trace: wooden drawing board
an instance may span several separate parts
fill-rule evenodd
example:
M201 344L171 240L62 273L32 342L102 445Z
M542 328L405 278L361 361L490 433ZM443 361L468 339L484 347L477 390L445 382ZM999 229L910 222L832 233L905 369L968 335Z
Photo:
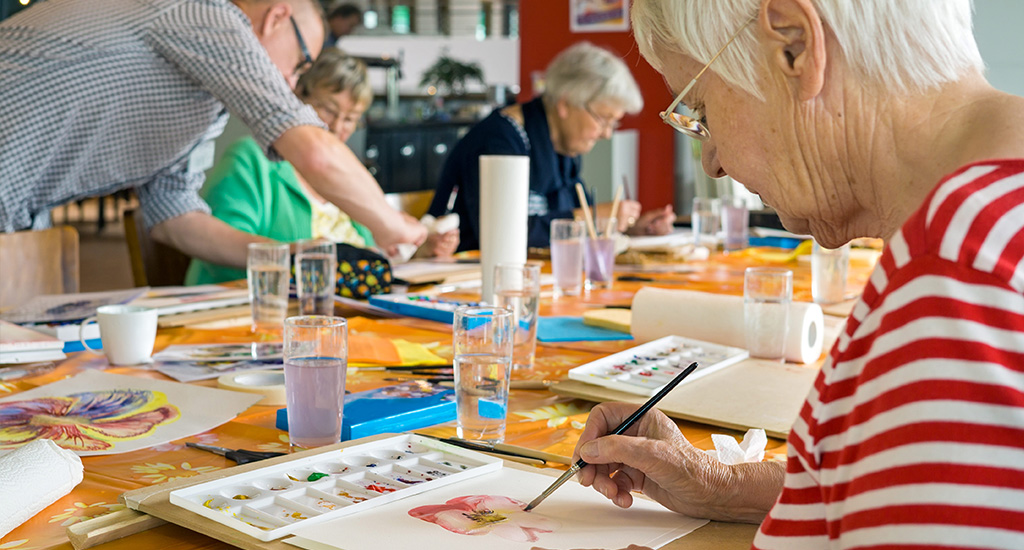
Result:
M178 479L162 484L130 491L121 495L121 501L129 508L181 526L245 550L297 550L295 546L283 542L288 536L275 541L264 542L248 536L224 525L193 513L169 502L169 492L185 487L292 460L313 454L392 437L397 434L382 434L367 438L339 443L334 445L216 471L193 477ZM662 547L668 550L745 550L749 548L757 529L757 525L711 522L693 532ZM503 467L523 469L555 478L562 473L562 469L539 469L506 461Z
M770 437L785 439L820 369L788 363L783 364L754 359L748 359L697 380L680 385L666 396L656 407L671 417L743 431L752 428L763 428ZM618 401L639 404L644 403L648 398L574 380L568 380L552 385L549 389L558 394L590 401Z

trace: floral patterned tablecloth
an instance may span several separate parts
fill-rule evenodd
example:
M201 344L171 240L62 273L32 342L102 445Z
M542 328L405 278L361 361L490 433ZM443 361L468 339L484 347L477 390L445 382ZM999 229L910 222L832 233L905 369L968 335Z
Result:
M217 455L184 447L187 440L225 447L267 451L288 451L288 434L273 427L278 407L256 405L226 424L192 437L124 454L84 457L85 480L70 493L0 540L0 550L72 549L64 531L66 526L124 508L117 500L122 492L179 478L193 476L233 466L233 462ZM742 295L743 268L753 265L786 265L794 270L794 300L810 300L810 263L787 257L784 251L755 248L727 255L717 254L688 273L649 273L654 282L616 282L613 289L572 299L542 300L541 315L579 315L597 305L627 305L641 284ZM552 394L546 390L514 390L510 398L506 442L570 457L593 404ZM629 340L612 342L576 342L538 346L536 366L528 372L516 372L513 379L564 380L568 369L634 345ZM451 325L409 318L380 320L350 316L349 331L427 344L440 357L451 358ZM11 382L0 382L0 397L5 397L91 369L134 376L168 379L157 371L109 366L104 357L88 353L76 353L47 373ZM174 525L166 525L98 547L104 549L160 548L164 550L212 548L228 548L232 546ZM156 345L157 350L173 344L250 342L280 340L280 333L252 334L247 326L217 330L179 328L160 331ZM394 373L350 369L346 387L354 392L387 385ZM699 448L712 449L711 433L740 433L687 422L679 422L684 435ZM851 266L850 289L863 289L873 262L855 259ZM785 442L769 439L768 459L785 459ZM454 436L454 424L448 423L420 431L438 436ZM216 387L215 379L195 384Z

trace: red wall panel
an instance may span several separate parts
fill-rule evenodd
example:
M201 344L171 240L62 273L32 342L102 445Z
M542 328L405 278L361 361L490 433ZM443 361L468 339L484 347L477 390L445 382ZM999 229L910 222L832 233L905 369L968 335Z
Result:
M569 0L520 0L520 81L523 88L519 98L521 102L534 96L531 73L543 70L555 55L576 42L586 40L610 50L622 56L639 84L645 103L644 111L634 116L627 115L622 122L622 128L637 128L639 137L638 180L639 199L646 209L659 207L673 202L674 194L674 131L662 122L658 115L672 100L662 78L640 55L631 32L571 33L569 29Z

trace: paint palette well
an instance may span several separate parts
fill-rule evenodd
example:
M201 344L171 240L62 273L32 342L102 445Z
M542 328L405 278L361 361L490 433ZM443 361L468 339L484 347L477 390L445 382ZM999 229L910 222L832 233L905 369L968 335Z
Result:
M741 349L678 336L668 336L600 359L570 370L568 378L629 393L647 396L652 396L695 360L699 367L682 382L682 385L750 357L748 351Z
M503 462L499 459L456 447L440 441L413 435L395 437L322 453L176 490L170 493L170 502L263 541L271 541L290 533L296 528L355 513L500 469Z

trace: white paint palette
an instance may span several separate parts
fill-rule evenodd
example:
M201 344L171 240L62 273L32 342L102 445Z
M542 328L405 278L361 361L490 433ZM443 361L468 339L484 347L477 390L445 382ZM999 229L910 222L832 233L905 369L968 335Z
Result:
M570 370L568 378L629 393L647 396L652 396L695 360L699 367L680 384L685 384L750 357L746 350L678 336L667 336L605 357Z
M291 533L297 528L352 514L501 469L501 459L459 448L440 441L413 435L402 435L359 445L325 452L173 491L168 495L171 503L263 541L271 541Z

